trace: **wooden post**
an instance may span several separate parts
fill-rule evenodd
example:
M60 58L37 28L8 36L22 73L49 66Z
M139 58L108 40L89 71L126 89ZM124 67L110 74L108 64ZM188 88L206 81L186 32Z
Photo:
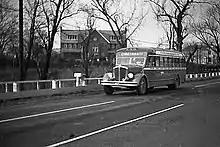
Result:
M79 85L80 79L79 77L76 77L76 87L80 86Z
M54 80L52 80L52 89L56 89L56 81Z
M36 89L39 90L39 82L37 80L36 85Z
M5 87L5 93L9 92L8 91L8 84L6 82Z
M18 87L16 82L13 82L13 92L17 92L18 91Z
M75 82L76 87L78 87L80 83L80 77L83 75L80 73L74 73L74 77L76 78L76 84Z
M58 88L62 88L62 86L61 81L58 81Z
M101 84L101 79L98 79L98 84Z

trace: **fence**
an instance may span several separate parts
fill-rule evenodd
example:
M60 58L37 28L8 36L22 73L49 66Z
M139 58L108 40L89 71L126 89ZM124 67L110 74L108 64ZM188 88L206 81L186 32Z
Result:
M81 86L85 86L88 84L101 84L101 82L102 78L83 78L76 76L76 78L70 79L66 79L48 80L43 80L25 81L7 82L0 82L0 93L14 92L18 92L21 88L21 86L23 87L23 91L27 90L31 90L50 89L54 89L66 87L70 87L77 86L75 87ZM186 81L190 81L201 80L209 79L217 77L220 77L220 72L216 72L212 73L208 73L192 74L187 74L186 77Z
M102 78L83 78L85 79L79 78L76 78L72 79L66 79L48 80L43 80L25 81L7 82L0 82L0 93L14 92L18 92L21 88L21 85L23 89L22 91L32 90L49 89L54 89L66 87L70 87L77 86L75 87L81 86L85 86L88 84L100 84Z
M216 77L220 77L220 72L214 72L210 73L205 73L191 74L187 74L186 77L186 81L191 81L200 80L211 79Z

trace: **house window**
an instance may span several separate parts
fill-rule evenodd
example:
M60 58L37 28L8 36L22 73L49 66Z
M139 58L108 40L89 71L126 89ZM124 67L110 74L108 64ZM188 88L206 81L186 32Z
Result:
M116 36L112 35L114 36L110 36L110 40L112 41L116 41L117 40Z
M92 52L97 53L98 53L99 50L98 47L92 47Z
M69 42L68 47L68 48L72 48L72 46Z
M64 48L64 43L61 43L61 48Z
M77 49L77 44L76 43L72 43L72 47L73 49Z
M77 35L68 35L68 40L77 40Z
M116 49L116 44L111 44L110 47L112 49Z
M82 48L81 44L78 44L78 47L79 49Z
M67 48L67 44L66 43L62 43L61 46L63 48Z

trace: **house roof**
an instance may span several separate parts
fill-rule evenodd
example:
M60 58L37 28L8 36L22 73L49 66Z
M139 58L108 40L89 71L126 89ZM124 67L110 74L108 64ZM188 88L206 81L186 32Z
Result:
M110 36L114 36L114 35L113 31L109 30L99 30L100 33L110 42L111 42L110 37ZM116 34L118 35L119 34L116 30Z
M111 37L107 36L100 31L96 30L102 37L107 43L110 43L110 39L109 38Z
M114 36L114 33L110 30L94 30L92 31L97 31L100 36L108 43L112 42L112 40L110 40L110 36ZM62 33L64 33L66 35L78 35L80 34L87 38L88 30L63 30L62 28ZM117 31L116 33L118 34ZM85 40L84 38L83 40Z
M62 30L62 34L63 33L67 35L78 35L79 33L82 34L86 34L87 32L86 31L88 30Z

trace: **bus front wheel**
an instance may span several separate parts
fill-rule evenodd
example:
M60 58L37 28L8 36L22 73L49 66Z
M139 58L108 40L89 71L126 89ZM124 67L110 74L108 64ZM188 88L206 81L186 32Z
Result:
M147 82L145 78L143 76L140 81L138 88L137 86L137 90L136 90L138 95L143 95L147 93Z
M104 86L104 92L108 95L109 95L113 94L114 90L111 86Z

